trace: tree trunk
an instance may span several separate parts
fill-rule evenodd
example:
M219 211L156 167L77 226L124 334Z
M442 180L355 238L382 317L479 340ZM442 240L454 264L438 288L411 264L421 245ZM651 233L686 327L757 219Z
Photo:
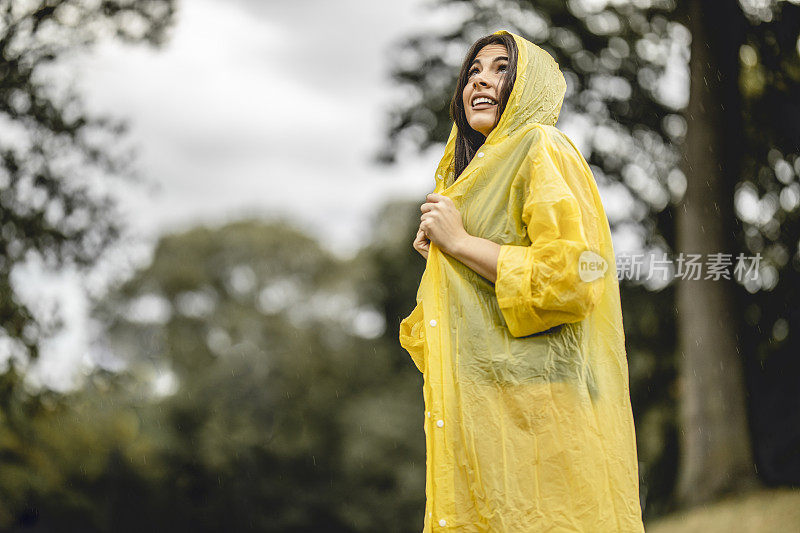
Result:
M727 493L739 492L758 485L754 466L746 412L745 389L737 331L740 315L734 307L736 286L733 273L736 257L734 233L738 227L733 206L734 187L738 179L742 150L742 133L738 86L739 47L744 40L745 21L737 2L721 2L710 0L690 0L688 22L692 37L690 67L691 78L690 99L686 114L688 126L683 165L687 180L686 194L676 211L676 239L678 250L686 254L701 254L702 271L698 280L678 279L677 286L681 446L682 450L676 493L679 506L688 507L714 500ZM730 254L730 279L702 279L708 276L707 265L715 253Z

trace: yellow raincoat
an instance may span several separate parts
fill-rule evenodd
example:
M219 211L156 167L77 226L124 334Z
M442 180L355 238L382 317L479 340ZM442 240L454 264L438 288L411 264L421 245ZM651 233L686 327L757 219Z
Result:
M555 60L541 48L512 33L519 49L516 81L501 119L462 174L453 182L454 125L436 173L435 191L452 199L468 233L501 244L495 285L432 243L413 311L400 324L399 339L424 377L425 427L427 460L424 532L644 532L638 490L638 468L618 282L609 226L591 170L571 140L555 126L567 86Z

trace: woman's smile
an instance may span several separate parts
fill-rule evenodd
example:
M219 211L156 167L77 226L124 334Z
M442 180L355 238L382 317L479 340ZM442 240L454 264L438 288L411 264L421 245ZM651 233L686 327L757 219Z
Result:
M475 95L473 98L472 109L477 110L490 109L497 105L497 101L487 96L479 95Z

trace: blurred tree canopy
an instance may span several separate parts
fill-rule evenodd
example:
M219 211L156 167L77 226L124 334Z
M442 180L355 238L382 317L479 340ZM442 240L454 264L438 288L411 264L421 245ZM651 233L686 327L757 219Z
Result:
M3 134L0 140L0 325L0 335L16 346L17 356L37 357L40 341L59 327L59 320L44 324L15 296L10 277L15 266L26 261L30 254L37 254L51 269L70 263L82 269L94 263L100 255L120 234L122 227L119 217L115 217L113 198L100 192L97 184L113 177L133 177L130 154L114 152L114 146L126 129L125 123L112 117L91 115L85 110L81 97L59 77L58 61L105 38L116 38L126 42L160 46L164 41L175 14L174 0L0 0L0 122Z
M16 409L5 412L0 439L0 529L34 523L53 530L138 531L148 528L201 531L343 531L405 531L419 528L424 504L424 446L420 374L409 364L396 341L397 315L385 322L386 295L398 292L387 270L419 272L420 261L411 248L393 244L407 238L402 227L386 226L385 240L372 245L395 255L390 259L365 251L350 262L334 259L310 238L283 223L244 221L216 229L200 228L160 240L152 264L110 294L93 312L106 328L104 368L98 368L86 388L64 396L50 392L29 396L8 375L0 392ZM408 221L408 206L387 206L389 218ZM405 301L413 300L413 276L408 276Z

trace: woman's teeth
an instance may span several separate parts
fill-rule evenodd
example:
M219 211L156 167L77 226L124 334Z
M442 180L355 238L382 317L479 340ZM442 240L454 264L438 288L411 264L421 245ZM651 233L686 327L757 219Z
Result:
M473 106L474 107L480 104L485 103L492 105L496 105L496 102L488 98L484 97L474 99L472 104Z

